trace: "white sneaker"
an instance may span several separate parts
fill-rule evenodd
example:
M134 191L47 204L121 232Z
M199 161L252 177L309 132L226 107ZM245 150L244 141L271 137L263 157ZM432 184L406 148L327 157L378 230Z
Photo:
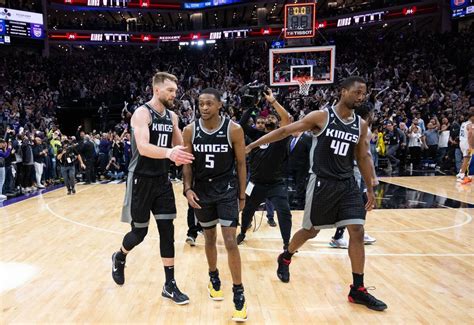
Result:
M193 247L194 246L196 245L196 239L191 236L188 236L186 240L186 243Z
M342 238L335 240L333 236L331 240L329 243L330 246L334 248L338 248L347 249L348 247L348 241L343 238Z
M44 189L46 187L44 185L40 184L36 186L38 187L36 188L40 189Z
M376 239L372 237L367 234L365 234L364 237L364 244L368 245L371 244L375 243L376 241Z
M464 173L458 173L456 176L457 181L460 182L462 181L465 175Z
M0 201L3 201L7 199L7 196L3 195L0 195Z

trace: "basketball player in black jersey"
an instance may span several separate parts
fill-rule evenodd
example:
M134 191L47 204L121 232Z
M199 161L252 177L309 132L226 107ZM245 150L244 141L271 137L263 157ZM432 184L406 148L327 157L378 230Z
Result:
M289 282L289 264L294 253L308 240L315 237L319 233L320 229L346 226L350 236L349 247L349 255L352 267L353 281L348 297L349 301L365 305L370 309L381 311L387 308L386 304L369 294L364 286L363 278L365 258L364 245L364 227L366 211L370 211L374 207L375 197L372 186L367 186L367 202L364 210L364 205L360 191L354 178L354 157L357 163L365 184L373 184L372 173L373 164L369 150L369 145L367 135L368 130L367 123L354 113L355 108L364 102L366 95L366 83L361 77L350 77L341 82L341 96L339 101L335 106L325 110L312 112L302 119L287 126L274 131L254 142L247 147L247 152L264 143L270 143L284 138L295 132L311 130L315 133L311 153L311 176L308 184L303 226L293 237L288 247L278 258L278 267L277 274L282 282Z
M159 71L153 78L153 96L151 100L136 110L131 118L131 143L132 157L130 163L125 198L122 213L122 221L126 222L131 224L131 231L124 236L121 249L112 255L112 278L119 285L125 284L124 271L126 255L136 246L142 242L147 234L151 210L156 221L160 237L160 251L165 271L166 281L163 287L162 296L170 299L178 304L185 304L189 303L189 298L178 289L174 276L174 229L173 220L176 216L176 210L174 194L168 175L170 160L179 165L192 163L193 158L192 154L188 153L182 145L183 141L176 114L169 110L173 105L177 89L177 78L173 75Z
M205 250L209 268L210 281L208 285L209 297L214 300L223 300L223 295L217 267L216 226L219 222L228 256L228 263L232 277L235 309L231 318L235 321L245 321L247 317L247 305L245 301L241 275L241 261L236 239L236 231L239 211L245 206L245 193L246 171L244 134L241 126L218 114L222 105L220 93L215 89L209 88L202 91L199 97L199 107L201 118L186 127L183 133L184 143L188 151L194 155L195 159L192 164L183 166L183 175L184 193L189 203L194 209L196 217L204 230L205 240Z

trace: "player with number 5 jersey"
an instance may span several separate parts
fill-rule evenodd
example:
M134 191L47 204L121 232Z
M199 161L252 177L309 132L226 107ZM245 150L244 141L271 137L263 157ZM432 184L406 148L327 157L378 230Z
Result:
M223 300L224 296L217 267L216 226L219 222L228 256L228 262L233 283L233 301L235 306L232 318L235 321L245 321L247 317L247 304L245 300L241 276L241 264L240 255L236 240L236 231L239 211L245 204L245 187L246 175L244 134L242 128L237 124L219 114L222 103L220 94L216 89L208 88L202 91L199 97L199 110L202 117L192 123L185 128L183 134L184 143L187 150L195 156L194 163L183 167L183 175L184 193L189 203L194 209L195 214L204 231L205 241L205 249L209 270L209 280L207 288L211 300Z

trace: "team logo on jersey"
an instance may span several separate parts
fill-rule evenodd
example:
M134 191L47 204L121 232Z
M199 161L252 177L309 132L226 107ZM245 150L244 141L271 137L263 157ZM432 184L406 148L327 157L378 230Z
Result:
M333 121L329 124L332 124L337 125L337 124L336 120L331 120Z
M357 135L339 130L331 129L327 128L329 129L326 129L326 136L343 140L355 143L357 143L359 138L359 135Z
M173 126L168 124L153 123L152 126L152 131L168 132L172 132L173 130Z
M223 131L219 131L216 137L226 137L226 133L225 135Z

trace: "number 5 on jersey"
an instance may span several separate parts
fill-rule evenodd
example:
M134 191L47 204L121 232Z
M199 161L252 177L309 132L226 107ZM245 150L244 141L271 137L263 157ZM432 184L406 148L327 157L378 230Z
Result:
M210 169L214 168L214 161L215 155L211 154L206 154L205 158L206 164L205 163L205 168L209 168Z

